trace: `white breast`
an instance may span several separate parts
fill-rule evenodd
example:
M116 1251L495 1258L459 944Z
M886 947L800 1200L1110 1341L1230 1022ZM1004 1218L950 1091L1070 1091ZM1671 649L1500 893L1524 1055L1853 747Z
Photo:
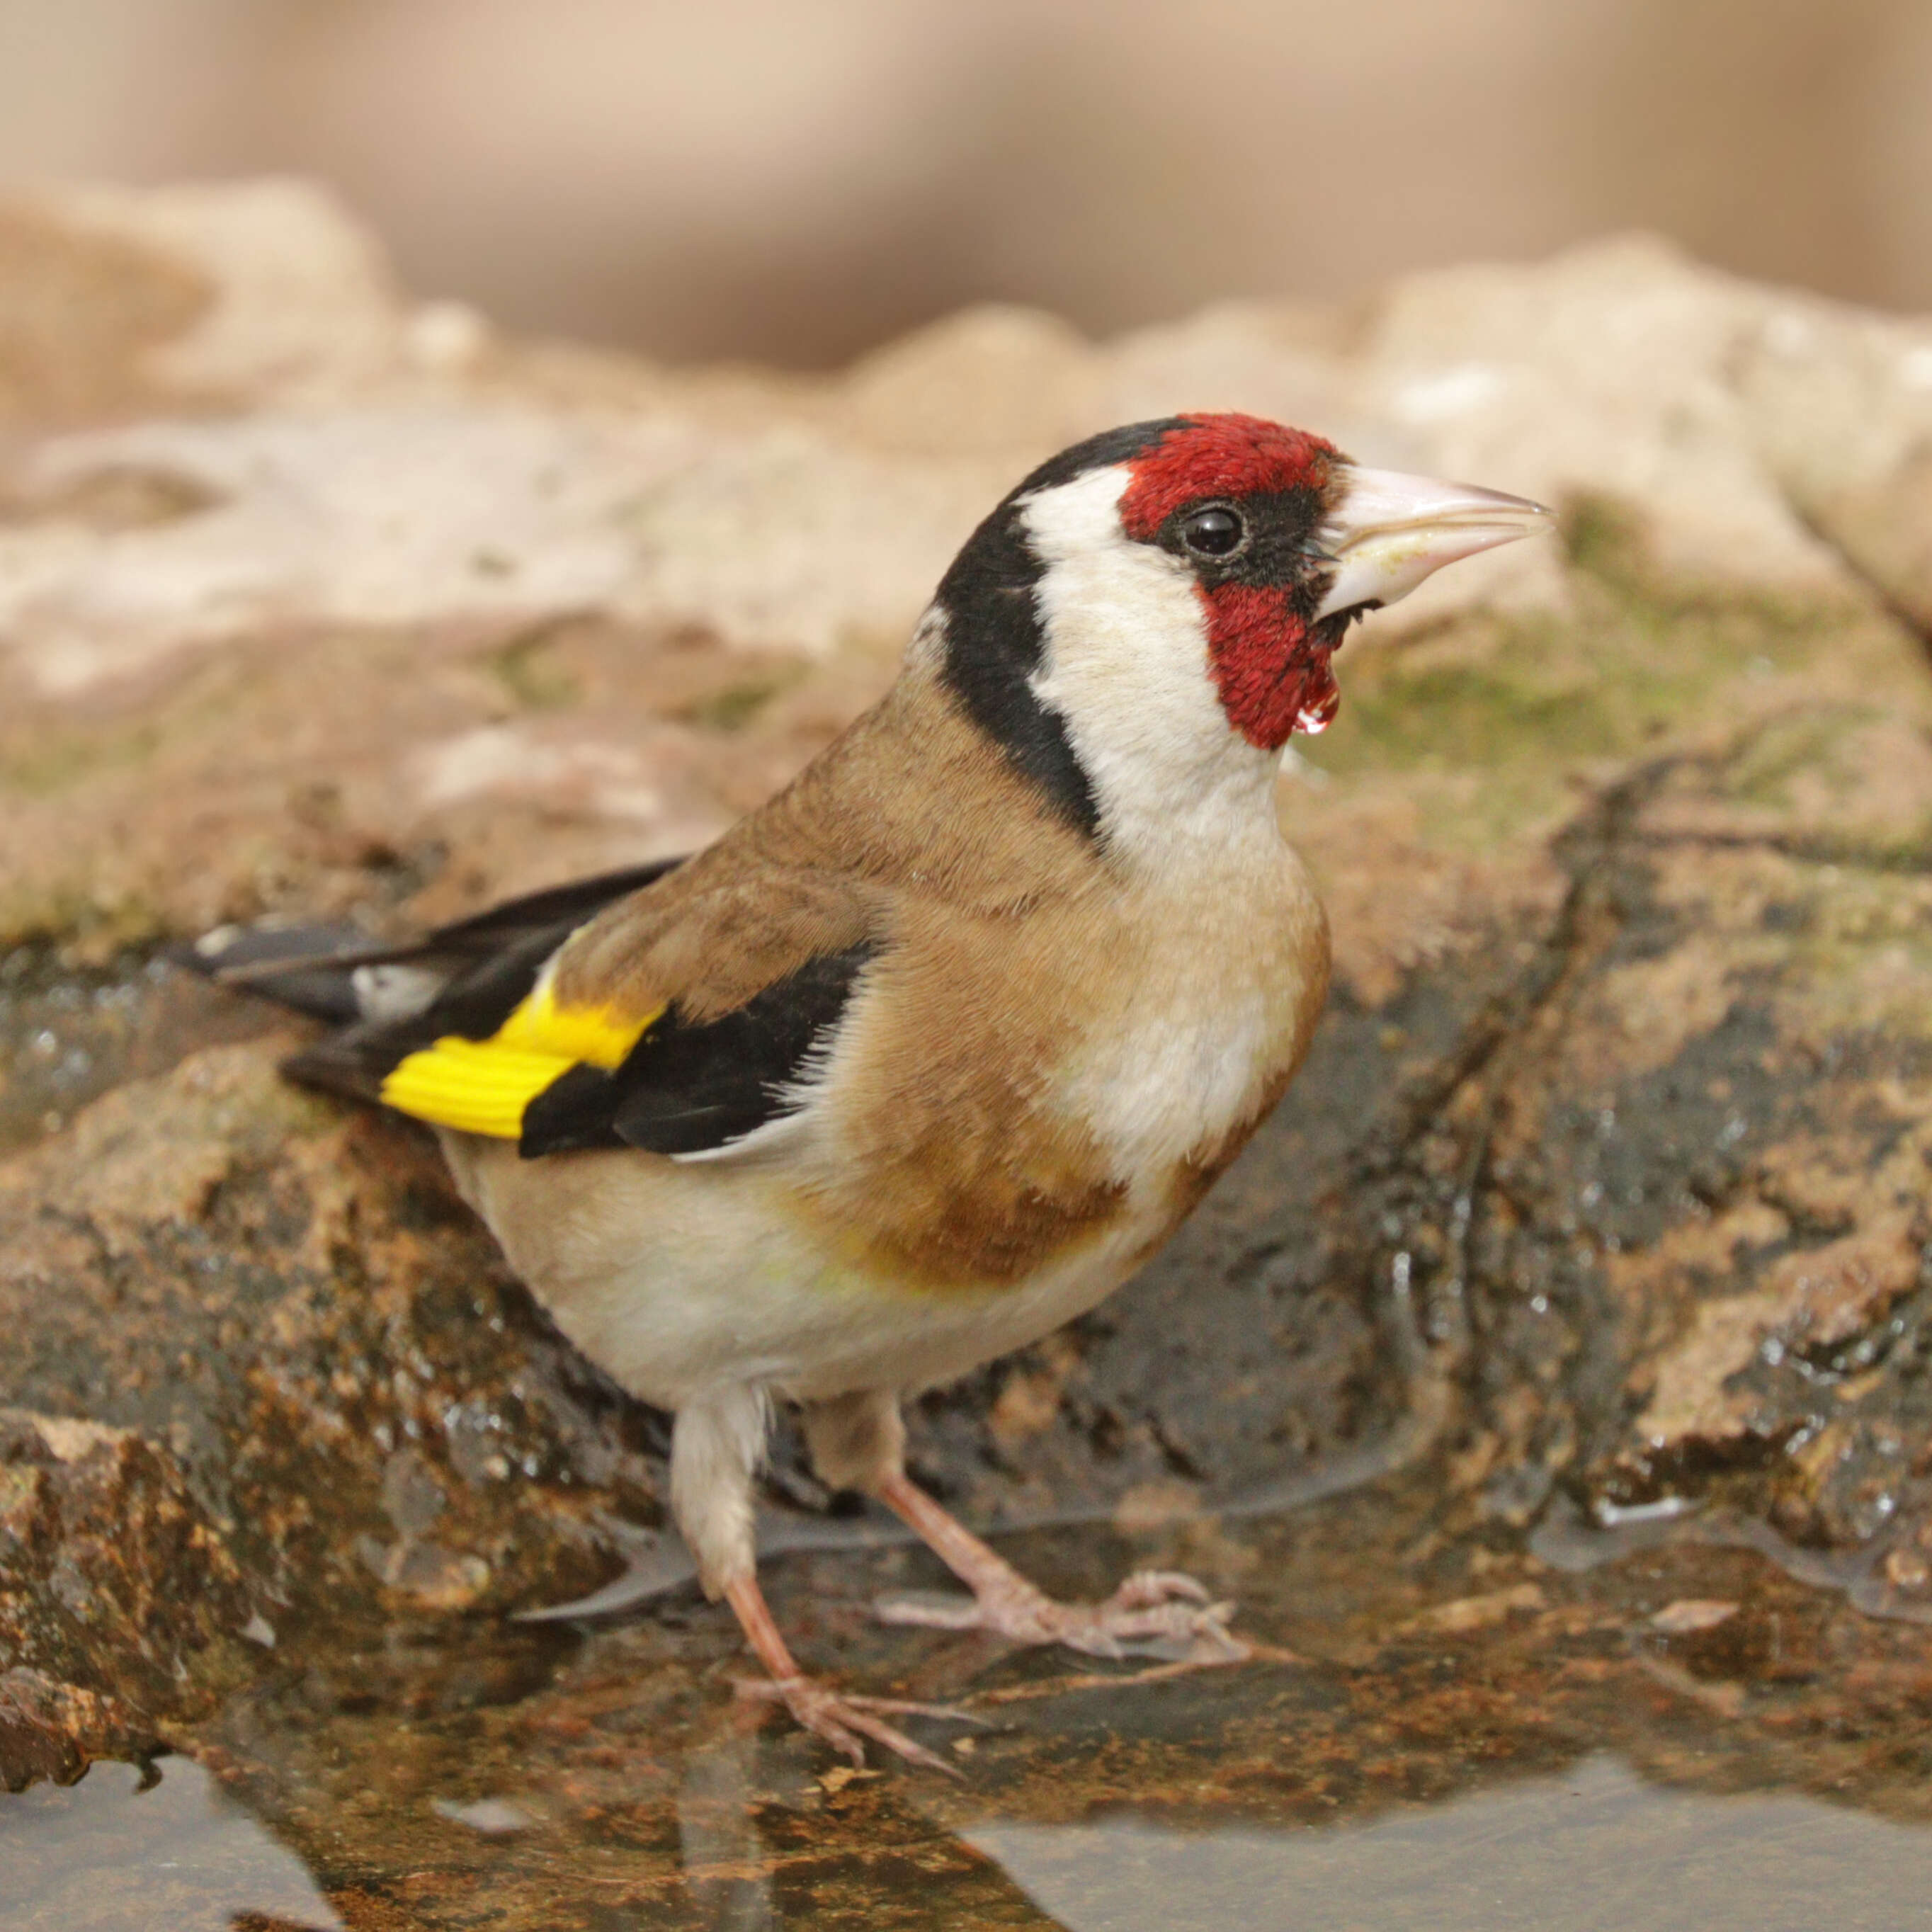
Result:
M1252 1112L1282 1035L1275 1000L1258 990L1186 1015L1150 1011L1140 1021L1090 1044L1060 1090L1059 1102L1082 1120L1112 1159L1114 1172L1124 1179L1165 1182L1171 1168L1190 1154L1217 1142Z
M1299 1046L1321 988L1310 975L1326 976L1322 913L1301 860L1281 837L1270 808L1267 813L1228 814L1216 842L1199 843L1182 864L1142 882L1134 926L1144 952L1132 971L1112 980L1117 1010L1097 1015L1056 1084L1055 1102L1081 1120L1129 1184L1165 1190L1176 1162L1212 1148L1256 1114Z

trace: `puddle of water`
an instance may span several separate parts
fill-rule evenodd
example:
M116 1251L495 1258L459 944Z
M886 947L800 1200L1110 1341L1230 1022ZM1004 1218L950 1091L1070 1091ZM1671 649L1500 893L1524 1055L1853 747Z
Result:
M92 976L58 970L26 948L0 958L0 1153L57 1130L86 1103L128 1080L164 1072L196 1048L254 1036L274 1024L273 1016L256 1003L226 998L207 983L160 960L131 963Z
M101 1766L76 1789L0 1798L0 1932L401 1925L553 1932L858 1924L921 1932L964 1924L1069 1932L1932 1932L1932 1640L1922 1628L1871 1619L1744 1549L1644 1547L1569 1572L1517 1552L1427 1539L1425 1497L1393 1490L1342 1498L1138 1553L1214 1563L1272 1660L1177 1678L874 1622L875 1594L936 1581L905 1549L795 1552L770 1566L774 1609L809 1666L856 1688L972 1706L985 1727L914 1726L958 1763L957 1782L886 1764L856 1775L808 1736L730 1690L748 1665L728 1612L686 1593L614 1624L536 1626L475 1619L290 1627L256 1679L184 1739L220 1777L174 1757L146 1793L130 1768ZM1012 1552L1056 1589L1089 1590L1120 1566L1108 1536L1066 1528L1011 1540Z
M173 1756L158 1762L159 1782L143 1791L135 1767L114 1763L97 1764L77 1785L63 1790L40 1786L17 1798L0 1798L0 1932L231 1932L238 1916L273 1922L278 1932L340 1932L344 1923L323 1898L302 1861L278 1842L262 1825L227 1801L208 1772L188 1760Z
M1190 1834L1124 1819L1084 1826L988 1825L964 1834L1069 1932L1896 1932L1932 1924L1932 1830L1892 1823L1800 1797L1691 1794L1646 1784L1615 1756L1598 1753L1563 1774L1361 1826L1279 1831L1219 1830Z
M1074 1826L982 1822L960 1833L962 1843L994 1863L1042 1916L1032 1923L1078 1932L1900 1932L1932 1925L1932 1832L1794 1796L1694 1793L1648 1784L1615 1754L1598 1752L1565 1772L1432 1808L1408 1808L1368 1824L1187 1832L1125 1817ZM166 1760L159 1784L143 1792L133 1766L100 1765L77 1786L0 1802L0 1932L225 1932L268 1922L280 1932L335 1932L344 1925L301 1862L187 1760ZM757 1868L764 1850L748 1807L743 1742L690 1763L678 1810L692 1924L748 1928L811 1922L784 1910ZM531 1822L508 1806L437 1806L439 1811L493 1837ZM878 1900L894 1923L904 1900Z

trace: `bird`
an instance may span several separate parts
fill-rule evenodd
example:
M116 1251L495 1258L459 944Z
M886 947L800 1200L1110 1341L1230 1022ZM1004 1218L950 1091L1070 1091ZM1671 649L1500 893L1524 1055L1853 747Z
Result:
M1340 702L1331 661L1352 622L1454 561L1551 526L1551 513L1524 497L1359 465L1322 436L1242 413L1203 411L1117 427L1077 442L1032 470L974 530L939 583L889 690L782 790L699 852L553 887L395 946L229 926L189 949L200 969L333 1023L284 1064L293 1079L389 1108L436 1130L457 1188L569 1341L634 1395L671 1414L669 1504L707 1596L728 1602L766 1675L754 1688L858 1763L868 1739L918 1765L950 1768L892 1720L934 1708L844 1691L801 1669L773 1618L756 1574L752 1498L776 1402L794 1404L819 1477L883 1503L932 1550L970 1594L882 1604L883 1616L1114 1658L1150 1643L1209 1662L1246 1656L1226 1605L1181 1574L1139 1572L1098 1604L1052 1599L908 1476L901 1403L1080 1316L1132 1275L1174 1233L1280 1099L1307 1052L1330 977L1329 929L1306 864L1282 830L1276 780L1292 735L1321 732Z

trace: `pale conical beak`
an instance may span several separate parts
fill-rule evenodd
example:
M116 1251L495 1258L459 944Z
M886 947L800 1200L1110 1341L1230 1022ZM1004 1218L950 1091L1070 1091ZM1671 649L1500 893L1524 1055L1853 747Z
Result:
M1440 568L1451 562L1555 526L1553 513L1534 502L1485 488L1350 465L1339 472L1346 488L1340 508L1322 524L1317 540L1337 560L1334 580L1316 615L1317 620L1361 607L1393 604Z

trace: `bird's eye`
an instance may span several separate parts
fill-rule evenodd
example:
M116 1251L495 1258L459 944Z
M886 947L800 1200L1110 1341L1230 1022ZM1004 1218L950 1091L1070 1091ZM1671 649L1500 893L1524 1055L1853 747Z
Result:
M1218 559L1232 555L1244 542L1246 532L1243 519L1232 509L1218 506L1202 509L1187 518L1180 532L1187 548L1197 554Z

